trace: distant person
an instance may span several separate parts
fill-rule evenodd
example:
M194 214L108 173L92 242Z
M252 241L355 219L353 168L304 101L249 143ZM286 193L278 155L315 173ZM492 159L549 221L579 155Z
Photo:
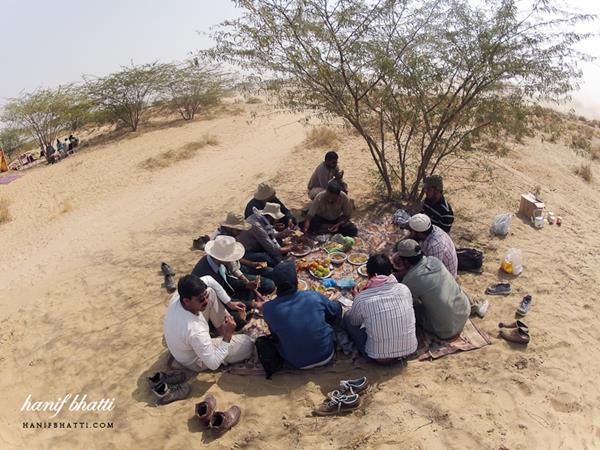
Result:
M58 157L57 152L51 144L47 144L45 154L46 152L46 158L49 164L54 164L60 158Z
M366 266L369 279L364 289L355 297L351 309L344 315L344 327L359 353L363 356L380 363L388 363L405 357L415 352L417 348L417 341L415 327L415 316L413 308L413 301L410 290L392 275L393 267L388 256L384 254L377 254L370 257Z
M307 213L303 227L303 232L316 234L325 233L339 233L345 236L356 236L358 232L356 225L350 221L353 213L353 206L351 201L342 189L340 182L336 180L329 181L326 190L319 193L313 200Z
M267 182L263 182L258 185L257 189L253 195L253 197L246 205L244 213L244 217L247 218L253 214L253 208L260 210L264 209L267 202L272 203L276 203L280 205L280 211L286 216L277 223L281 223L288 227L293 227L297 221L296 220L290 210L284 205L282 201L277 198L275 189Z
M402 280L403 284L407 286L412 295L417 322L427 331L442 339L450 339L458 336L461 332L469 317L471 310L469 298L462 290L454 278L439 259L423 255L421 248L417 242L411 239L406 239L398 244L392 259L393 264Z
M437 175L433 175L426 178L424 182L425 199L422 206L421 213L425 214L430 217L432 223L440 228L447 233L450 233L451 228L454 221L454 215L451 206L446 200L443 194L443 180L441 176Z
M240 302L233 302L217 282L209 276L199 277L192 275L185 275L178 282L177 291L172 297L165 316L164 325L164 335L167 346L172 356L179 363L192 371L217 370L221 365L235 363L248 359L252 354L254 344L251 338L245 335L233 335L236 325L234 320L226 308L238 310L244 308ZM220 337L211 338L208 321L210 321Z
M312 175L308 183L308 195L311 200L315 198L319 193L326 190L329 182L336 179L340 184L343 192L348 193L348 186L343 180L344 171L339 168L338 163L338 154L334 151L330 151L325 154L324 161L317 166Z
M275 299L265 302L257 302L257 306L263 310L264 317L272 333L278 341L277 347L283 359L297 368L307 369L324 365L330 362L334 358L335 346L333 324L341 320L342 308L339 302L330 300L319 293L314 291L298 291L297 285L298 281L295 263L291 261L287 261L278 265L273 272L273 278L278 291Z

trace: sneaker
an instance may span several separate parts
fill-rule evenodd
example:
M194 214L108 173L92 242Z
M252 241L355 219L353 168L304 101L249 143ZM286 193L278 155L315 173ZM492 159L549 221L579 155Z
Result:
M330 397L322 403L319 407L314 410L314 413L319 416L326 416L346 413L354 410L359 407L361 402L358 394L353 394L349 395L343 395Z
M164 405L169 403L187 398L189 394L191 389L189 384L185 383L181 384L169 385L165 383L161 383L151 390L157 398L156 403L158 405Z
M474 312L479 318L484 318L488 310L489 306L489 300L485 300L481 302L474 308Z
M156 388L159 384L164 383L171 385L180 384L186 382L186 377L184 371L179 371L163 372L157 372L152 376L147 378L149 384L151 389Z
M162 262L161 265L161 270L165 276L169 275L174 277L175 273L170 266L170 265L164 262Z
M486 288L485 293L489 295L510 295L512 291L511 285L508 283L496 283L491 285Z
M230 408L223 412L219 411L215 411L211 419L210 418L209 426L214 437L218 437L220 436L233 427L239 422L241 415L241 409L238 405L234 405L230 407Z
M532 296L530 295L526 295L522 300L516 312L519 316L525 316L528 312L530 308L532 301Z
M347 380L340 380L340 386L339 390L335 390L328 393L327 395L330 399L336 397L347 395L357 394L367 389L369 385L367 377L362 377L357 379Z
M164 283L166 290L170 293L174 292L176 289L176 287L174 279L172 275L165 275Z

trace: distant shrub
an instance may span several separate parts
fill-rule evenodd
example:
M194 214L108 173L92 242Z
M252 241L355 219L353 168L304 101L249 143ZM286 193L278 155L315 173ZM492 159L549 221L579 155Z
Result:
M308 147L324 147L333 145L338 139L337 134L332 129L322 126L311 129L307 135L305 142Z
M573 135L572 134L571 139L570 147L577 150L584 150L589 151L591 148L591 143L590 139L584 136L578 135Z
M260 98L256 97L249 97L246 101L247 104L258 104L262 103L262 100Z
M592 175L591 164L589 163L581 163L583 164L579 167L575 168L574 172L586 181L591 183L592 179Z
M200 141L192 142L186 144L180 148L166 151L161 153L155 157L148 158L139 163L139 166L144 169L152 171L165 168L179 161L190 159L194 156L197 151L209 145L211 146L218 145L219 140L207 133L203 137Z
M600 147L598 144L590 149L590 156L592 160L599 160L600 158Z

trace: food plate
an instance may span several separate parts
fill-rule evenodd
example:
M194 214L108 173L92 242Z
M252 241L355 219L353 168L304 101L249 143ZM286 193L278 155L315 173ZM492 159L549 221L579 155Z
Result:
M348 256L348 262L353 265L359 266L365 264L368 260L368 255L364 253L353 253Z
M303 257L307 255L311 252L312 249L310 247L306 246L304 246L301 251L295 252L297 251L291 251L290 254L296 257Z
M298 290L308 290L308 284L305 280L299 279L298 278L298 282L297 286Z
M358 273L362 276L367 277L368 275L366 265L361 265L358 269Z
M309 269L309 273L314 277L318 279L326 279L331 277L333 273L334 272L330 269L328 274L325 276L319 277L321 276L316 275L312 269Z
M340 265L344 263L347 259L347 255L345 253L339 252L334 252L329 254L329 258L332 264Z
M354 246L355 248L359 248L364 246L364 240L360 238L356 237L354 239L355 243Z

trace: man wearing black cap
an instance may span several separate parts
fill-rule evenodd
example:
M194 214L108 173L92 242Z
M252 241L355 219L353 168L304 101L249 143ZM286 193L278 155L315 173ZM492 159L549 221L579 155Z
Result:
M339 302L330 300L315 291L298 291L297 285L298 281L295 264L292 260L281 263L274 268L272 278L277 288L277 297L271 301L263 302L257 301L256 305L263 310L264 317L273 335L277 336L278 342L277 347L284 360L296 367L306 369L327 364L333 358L335 349L333 324L341 319L342 308Z
M421 213L425 214L430 217L432 223L448 233L450 232L454 219L454 215L451 206L444 197L443 192L443 180L441 176L437 175L433 175L426 178L424 183L425 199L423 203Z

